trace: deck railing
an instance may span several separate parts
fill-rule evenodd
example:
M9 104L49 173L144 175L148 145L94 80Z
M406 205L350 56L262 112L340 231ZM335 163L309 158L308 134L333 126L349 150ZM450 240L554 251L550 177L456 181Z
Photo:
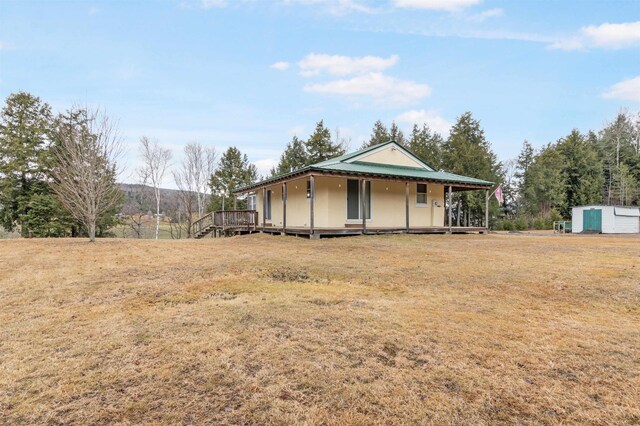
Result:
M226 210L207 213L192 224L192 234L195 238L199 238L209 233L215 229L227 230L228 229L239 229L255 230L258 223L258 212L254 210Z
M214 214L214 218L213 223L216 228L241 228L246 227L255 229L258 223L258 212L254 210L225 210L223 211L216 211Z
M191 232L193 236L197 238L204 233L213 226L213 212L209 212L195 221L192 225Z

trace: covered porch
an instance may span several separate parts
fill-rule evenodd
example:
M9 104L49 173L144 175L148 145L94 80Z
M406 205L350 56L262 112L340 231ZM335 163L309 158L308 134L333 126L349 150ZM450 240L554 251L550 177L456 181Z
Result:
M269 181L235 192L235 197L246 197L250 208L244 211L248 218L239 217L239 223L235 225L239 233L263 232L273 234L307 236L312 239L324 237L351 235L408 233L417 234L440 233L486 233L488 221L489 185L457 182L447 182L415 178L355 174L307 172ZM485 217L481 226L453 226L452 195L455 191L485 191ZM252 227L246 228L247 221L255 221Z

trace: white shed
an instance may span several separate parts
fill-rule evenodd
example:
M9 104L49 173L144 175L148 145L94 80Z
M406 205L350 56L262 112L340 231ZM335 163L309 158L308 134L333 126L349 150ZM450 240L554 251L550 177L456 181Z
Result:
M586 232L615 233L640 233L640 208L636 207L606 206L600 205L591 205L587 206L572 207L572 233Z

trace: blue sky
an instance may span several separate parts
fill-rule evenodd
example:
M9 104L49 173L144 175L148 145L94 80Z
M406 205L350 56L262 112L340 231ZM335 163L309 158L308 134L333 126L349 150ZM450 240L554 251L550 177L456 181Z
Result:
M138 137L146 134L172 149L178 162L183 144L195 141L214 147L220 152L232 144L242 149L264 174L276 160L294 133L305 138L320 119L348 139L355 150L368 137L377 118L388 124L393 120L408 131L414 122L426 122L444 135L459 115L469 110L478 118L501 161L516 156L525 138L538 148L569 133L571 129L599 129L621 109L640 110L640 1L616 1L366 0L275 0L75 1L1 1L0 6L0 97L19 90L30 91L61 111L76 103L102 106L118 123L129 150L123 180L129 180L136 163Z

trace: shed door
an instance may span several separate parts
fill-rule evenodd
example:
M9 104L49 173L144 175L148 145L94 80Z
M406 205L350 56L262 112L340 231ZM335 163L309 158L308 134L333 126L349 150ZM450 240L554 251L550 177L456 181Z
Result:
M602 231L602 209L590 209L588 210L583 210L583 231Z

